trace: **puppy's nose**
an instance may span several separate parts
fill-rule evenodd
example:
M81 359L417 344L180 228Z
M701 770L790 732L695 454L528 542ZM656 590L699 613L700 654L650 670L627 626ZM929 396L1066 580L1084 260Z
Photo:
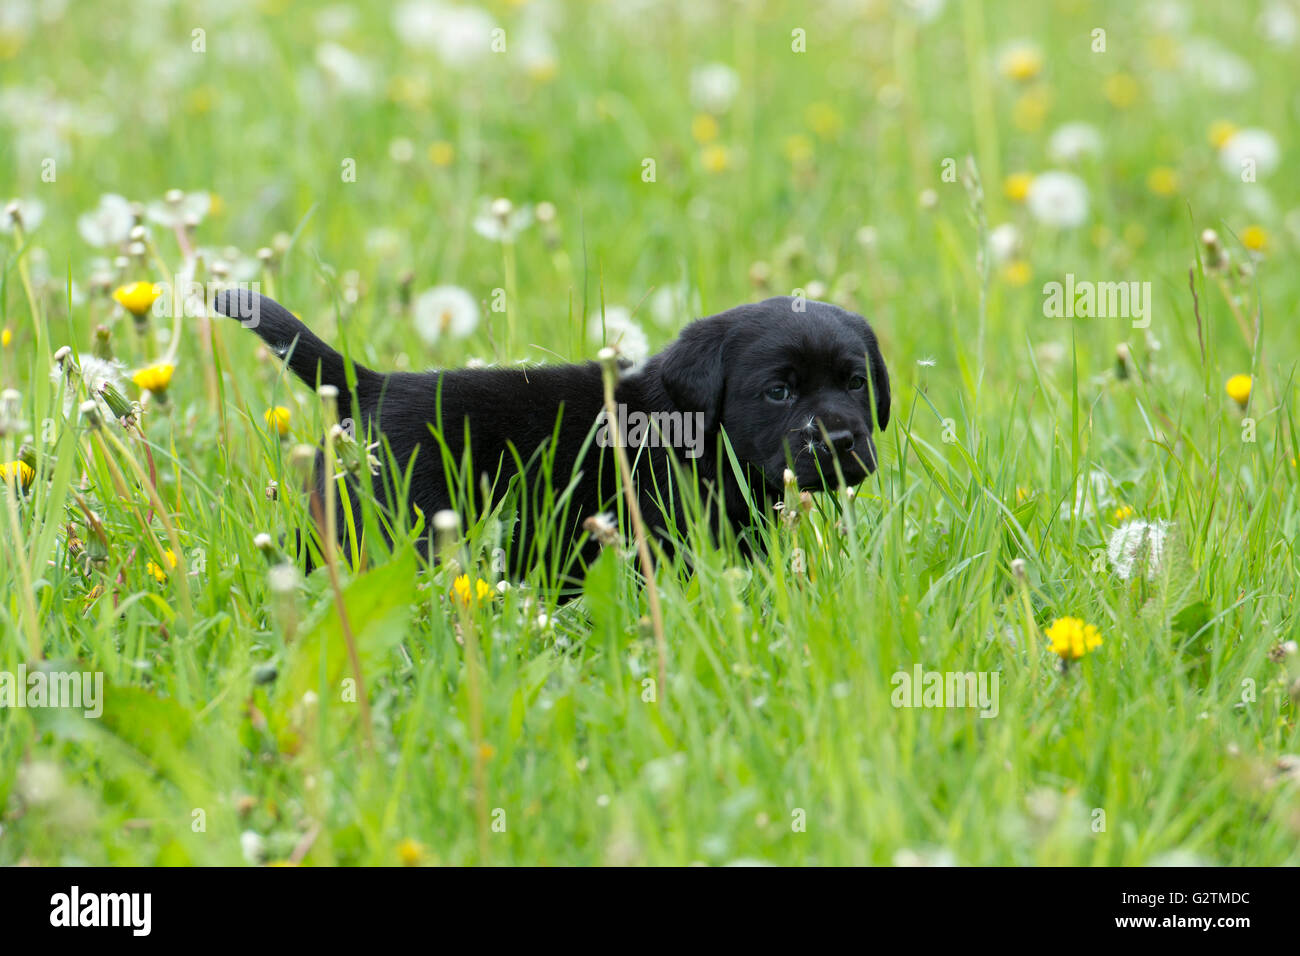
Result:
M849 430L838 430L840 431L829 432L825 439L829 446L835 450L841 452L850 451L856 442L853 433Z

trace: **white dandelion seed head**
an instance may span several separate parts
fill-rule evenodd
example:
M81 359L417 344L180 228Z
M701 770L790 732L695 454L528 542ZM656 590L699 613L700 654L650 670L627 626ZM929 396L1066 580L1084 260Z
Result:
M394 28L400 41L413 49L434 53L445 65L455 68L467 67L481 61L491 53L492 32L497 26L495 20L485 11L476 7L450 5L432 0L410 0L396 7L393 17Z
M445 335L455 338L462 338L471 334L477 327L479 320L479 306L474 297L466 290L457 286L443 285L434 287L421 293L415 300L413 308L413 318L416 331L425 342L431 345L436 343Z
M1089 123L1081 122L1072 122L1063 125L1054 131L1049 140L1047 150L1049 157L1055 162L1068 164L1077 162L1084 158L1100 155L1103 148L1103 139L1100 131Z
M1031 215L1042 224L1061 229L1073 228L1083 224L1088 219L1089 199L1087 187L1077 175L1060 171L1049 171L1035 177L1030 187L1026 201Z
M145 206L145 215L147 219L167 228L174 228L196 225L209 213L211 206L210 194L201 190L185 194L178 190L171 190L164 199L152 201Z
M376 69L371 62L338 43L325 42L318 45L315 52L315 62L334 88L345 95L368 96L376 89Z
M990 253L994 262L1000 264L1014 258L1020 246L1020 235L1014 224L1008 223L1002 223L991 230L988 237Z
M1243 164L1248 160L1253 161L1256 174L1260 176L1268 176L1278 167L1280 159L1280 148L1274 136L1266 130L1255 128L1247 128L1239 131L1230 137L1220 150L1219 157L1221 166L1229 175L1238 176L1243 172Z
M13 198L0 211L0 232L9 233L13 232L15 215L21 224L24 231L30 233L38 227L44 218L45 207L43 202L34 198L26 199Z
M696 108L712 113L724 113L730 108L740 90L740 79L736 71L726 64L714 62L693 69L690 79L690 95L692 103Z
M77 226L79 234L90 245L100 248L119 245L130 236L134 228L134 218L130 201L119 195L110 193L101 196L99 203L95 209L78 217Z
M631 311L621 305L605 308L603 321L600 313L594 314L589 321L589 332L593 339L600 340L603 333L604 341L617 350L619 355L635 363L643 361L649 354L649 341L643 329L632 317Z
M500 198L484 202L480 211L473 220L472 226L477 233L487 239L498 242L512 242L520 232L529 226L534 218L531 206L514 206L508 199Z
M1111 533L1107 548L1107 558L1116 575L1122 580L1127 581L1144 572L1147 580L1154 580L1160 572L1168 546L1169 523L1162 521L1149 522L1142 520L1134 520L1125 523Z
M1258 17L1257 26L1260 33L1271 43L1280 48L1290 48L1300 34L1300 17L1294 7L1281 0L1273 0Z

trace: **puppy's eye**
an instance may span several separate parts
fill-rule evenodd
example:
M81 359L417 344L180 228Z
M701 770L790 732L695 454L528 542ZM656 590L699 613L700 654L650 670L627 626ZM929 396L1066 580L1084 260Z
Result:
M866 380L864 376L860 375L854 375L849 381L847 387L849 391L858 391L863 389L866 385Z
M768 389L765 393L765 397L774 402L784 402L789 400L793 396L791 391L786 385L780 385Z

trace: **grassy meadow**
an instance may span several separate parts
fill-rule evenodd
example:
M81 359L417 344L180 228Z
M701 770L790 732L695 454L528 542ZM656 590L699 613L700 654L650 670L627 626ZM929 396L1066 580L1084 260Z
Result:
M1300 187L1296 177L1300 6L1290 0L1239 3L926 0L800 3L507 0L470 4L5 0L0 42L0 675L60 674L102 674L102 712L9 704L0 709L0 864L808 864L1300 864L1297 395ZM630 356L664 347L688 320L769 295L804 294L860 311L876 328L894 385L894 418L878 440L881 469L853 492L794 497L758 529L756 560L696 529L655 575L665 626L657 636L630 540L606 547L577 600L556 605L545 566L503 585L494 553L511 526L508 509L443 536L447 562L424 567L408 540L366 533L360 553L305 574L284 548L315 529L302 483L331 411L238 324L202 314L188 284L256 283L358 361L383 370L589 360L610 340ZM995 709L896 706L898 678L921 671L997 675ZM362 438L340 451L345 467L367 470Z

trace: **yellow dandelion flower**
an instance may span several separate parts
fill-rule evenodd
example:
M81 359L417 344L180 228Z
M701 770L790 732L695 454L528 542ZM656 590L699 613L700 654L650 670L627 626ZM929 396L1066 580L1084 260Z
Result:
M1050 104L1050 97L1045 89L1032 89L1019 96L1013 106L1012 117L1014 125L1020 130L1029 132L1037 130L1042 126L1047 114Z
M1138 83L1132 75L1127 73L1116 73L1107 77L1103 84L1103 94L1112 105L1120 109L1125 109L1133 105L1138 97L1139 89Z
M1234 123L1224 120L1216 120L1210 126L1208 132L1208 140L1215 149L1222 149L1239 129Z
M413 867L419 865L425 857L425 848L421 843L413 839L407 838L400 841L397 846L397 854L402 866Z
M1133 517L1135 513L1135 509L1131 506L1123 505L1114 510L1113 515L1113 520L1117 523L1123 522Z
M701 145L710 143L717 139L720 131L719 125L715 117L706 113L700 113L693 118L691 124L692 137Z
M133 373L132 381L142 389L160 395L166 392L170 384L175 368L173 364L161 362L152 364Z
M268 430L274 431L278 436L282 438L288 435L291 416L290 409L284 406L277 406L266 410L264 417Z
M2 330L0 330L0 347L8 348L11 344L13 339L13 335L11 329L6 327Z
M166 549L164 553L164 558L169 568L165 569L152 561L148 562L146 570L159 584L164 584L167 580L169 570L177 567L177 559L174 552L170 549Z
M209 193L209 203L208 216L214 218L222 215L225 208L225 201L221 196L215 193Z
M841 116L835 108L826 102L814 102L806 108L805 117L810 129L821 139L830 139L837 135L842 128L843 124Z
M1044 633L1050 642L1052 652L1066 660L1078 660L1090 651L1102 645L1103 641L1096 627L1076 617L1057 618Z
M1001 278L1008 284L1014 286L1023 286L1031 280L1033 274L1031 265L1023 260L1018 259L1007 262L1001 270Z
M138 318L147 313L161 294L153 283L140 281L117 288L113 293L113 298L133 315Z
M784 140L784 152L789 161L797 166L812 160L814 153L813 142L806 136L802 134L794 134Z
M472 582L467 574L462 574L453 581L453 595L457 601L467 606L491 600L495 592L489 583L479 578Z
M428 155L432 165L442 168L448 167L453 163L455 156L455 148L451 143L444 141L435 141L428 148Z
M1044 64L1043 54L1037 46L1029 43L1018 43L1005 50L999 60L998 67L1003 76L1018 82L1025 82L1038 76L1042 71Z
M1028 501L1032 493L1029 488L1022 486L1017 486L1016 491L1016 500L1017 504L1022 504L1027 501Z
M9 485L16 480L24 490L29 488L35 479L35 471L31 465L21 460L15 460L7 463L0 463L0 484Z
M1256 225L1252 225L1245 228L1241 234L1242 244L1248 249L1255 252L1264 252L1269 244L1269 235L1263 227Z
M712 145L707 147L702 151L701 160L704 169L711 173L720 173L726 171L730 165L730 156L726 147L719 145Z
M1227 381L1225 389L1230 398L1244 408L1250 398L1253 382L1252 376L1245 374L1238 374L1233 376Z
M496 755L496 749L490 744L485 742L480 745L479 750L480 757L485 761L490 760Z
M1179 185L1177 173L1172 168L1165 166L1160 166L1152 169L1149 173L1146 180L1149 190L1157 196L1166 197L1173 195L1177 192Z
M1018 172L1007 176L1003 183L1003 191L1005 196L1014 202L1023 202L1026 198L1033 181L1032 173Z

